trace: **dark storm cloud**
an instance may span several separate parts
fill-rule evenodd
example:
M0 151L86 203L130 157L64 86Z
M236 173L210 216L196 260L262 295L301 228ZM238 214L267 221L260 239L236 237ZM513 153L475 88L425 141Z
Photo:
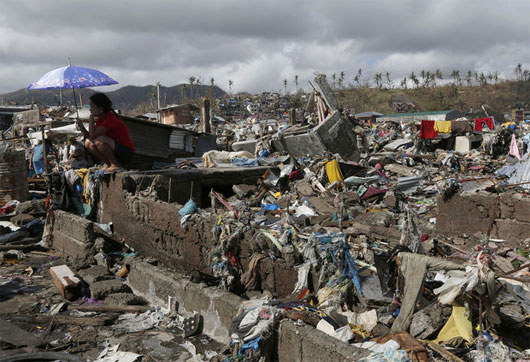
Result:
M211 77L224 89L232 79L236 91L283 90L283 80L288 79L290 90L294 90L294 76L299 75L299 84L305 86L315 71L331 74L346 72L346 83L351 83L354 73L361 67L365 74L387 70L396 79L422 69L441 69L447 76L453 69L491 72L498 71L510 78L517 63L530 68L529 22L530 0L475 0L459 1L453 0L355 1L347 0L245 1L241 0L177 1L111 1L95 0L88 2L57 0L37 1L3 0L0 6L0 93L24 87L47 71L66 64L68 56L76 64L100 69L110 74L122 84L147 85L160 81L165 85L173 85L195 76L207 83Z

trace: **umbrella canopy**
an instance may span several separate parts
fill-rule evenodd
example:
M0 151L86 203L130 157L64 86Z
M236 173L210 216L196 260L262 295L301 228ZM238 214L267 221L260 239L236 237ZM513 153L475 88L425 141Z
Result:
M30 85L26 90L45 89L58 89L81 88L117 84L119 83L104 73L94 69L76 66L68 66L60 68L48 72Z

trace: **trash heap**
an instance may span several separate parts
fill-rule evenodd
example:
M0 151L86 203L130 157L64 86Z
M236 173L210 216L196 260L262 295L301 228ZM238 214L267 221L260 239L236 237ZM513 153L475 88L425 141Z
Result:
M488 119L416 122L382 122L367 126L343 113L323 77L319 75L302 124L273 123L267 133L258 119L225 126L226 135L249 143L234 151L208 151L199 159L176 159L174 170L205 175L207 170L232 169L244 173L259 166L265 169L256 183L234 183L230 189L211 187L206 197L194 198L192 189L188 202L171 202L171 191L158 187L163 177L131 172L126 175L105 175L92 168L47 177L49 202L4 205L3 211L20 229L4 231L0 238L4 263L21 267L31 251L39 250L48 259L18 273L29 284L48 269L56 296L32 305L32 315L46 314L45 323L66 323L93 313L90 326L97 325L103 337L90 346L91 360L139 360L144 356L171 361L171 353L188 353L192 361L270 361L286 359L279 351L279 340L285 324L310 329L316 338L302 342L312 345L322 333L330 339L329 353L348 345L350 361L524 361L530 359L530 186L529 134L527 125L491 125ZM183 314L169 293L163 309L147 306L149 301L132 292L130 274L135 261L159 267L166 287L171 288L171 275L181 267L138 252L127 239L118 239L111 224L97 223L105 213L104 192L114 179L120 180L119 196L136 201L122 213L137 213L136 224L153 222L141 213L141 200L174 213L161 221L182 235L196 234L203 244L188 246L201 262L187 275L183 291L196 285L223 296L235 294L243 300L232 316L226 346L217 345L200 332L203 319L220 316L209 300L204 315L188 310ZM81 354L88 350L62 337L46 346ZM85 237L95 239L90 248L70 250L59 242ZM66 262L58 258L45 242L51 240L53 247L79 257ZM166 253L171 249L171 237L157 241ZM76 225L95 231L77 234ZM169 344L179 344L180 352L167 349ZM14 282L8 273L0 286ZM304 360L318 359L305 353ZM149 342L139 347L144 336Z

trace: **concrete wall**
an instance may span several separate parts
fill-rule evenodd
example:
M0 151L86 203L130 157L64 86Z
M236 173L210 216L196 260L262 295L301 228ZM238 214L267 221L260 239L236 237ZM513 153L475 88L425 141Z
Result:
M194 270L199 270L210 274L210 253L214 246L215 238L212 231L217 221L217 215L210 213L195 214L188 220L186 228L180 225L179 205L156 200L152 195L163 200L169 198L168 185L170 177L172 185L171 200L178 199L181 205L189 199L191 179L196 183L193 188L194 200L201 200L201 188L206 188L205 192L209 191L212 180L221 181L222 173L209 171L207 173L151 174L117 174L102 184L100 202L98 206L98 219L104 223L113 222L115 239L124 238L126 242L143 256L157 259L164 265L179 272L188 273ZM291 293L297 280L297 273L293 272L294 258L286 255L285 259L279 259L273 263L268 257L262 261L259 269L260 275L261 287L280 297L285 297ZM248 229L240 242L237 257L245 271L252 254L249 243L256 230ZM253 168L237 174L228 173L226 182L238 184L250 179L255 185L257 175L261 175L265 170ZM225 212L224 206L219 206Z
M343 361L356 361L370 354L369 350L364 350L347 344L327 335L311 326L305 325L298 326L289 320L285 320L280 323L278 341L278 361L301 362Z
M135 293L141 295L154 304L177 312L183 315L198 312L203 318L203 332L218 341L225 343L230 342L229 329L232 321L236 316L239 307L243 299L233 294L215 287L209 287L189 282L189 278L180 275L169 269L157 267L140 260L135 260L131 265L131 270L127 279L127 283Z
M454 196L445 202L440 196L438 202L436 229L439 232L453 234L472 234L476 233L489 234L491 238L503 239L513 241L522 241L530 236L530 197L516 193L493 194L486 192L466 193Z
M89 262L93 256L93 249L95 238L94 227L92 222L76 215L60 210L54 210L52 239L51 246L57 251L68 257L80 262Z
M321 156L330 152L339 154L346 160L358 161L360 153L357 148L357 139L356 135L353 131L353 125L349 120L342 117L340 111L335 111L330 115L319 125L309 132L297 135L290 135L280 139L273 140L274 148L281 151L288 151L293 157L300 157L308 155L317 156Z

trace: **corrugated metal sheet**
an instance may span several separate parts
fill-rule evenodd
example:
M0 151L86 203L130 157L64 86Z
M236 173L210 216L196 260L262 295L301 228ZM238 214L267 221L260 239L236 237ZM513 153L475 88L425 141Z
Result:
M169 155L169 137L172 129L167 128L157 127L156 124L151 125L141 122L136 122L129 119L124 119L134 145L137 154L161 158L167 158Z
M181 150L185 149L185 143L186 133L183 131L177 130L173 130L171 133L169 141L169 147L173 149L181 149Z

